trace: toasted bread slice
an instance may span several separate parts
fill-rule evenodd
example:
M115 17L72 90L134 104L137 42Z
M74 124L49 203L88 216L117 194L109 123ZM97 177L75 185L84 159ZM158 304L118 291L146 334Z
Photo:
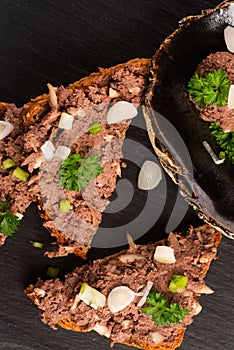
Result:
M212 260L216 258L217 248L221 240L221 233L207 225L194 229L190 227L186 235L171 233L168 238L159 242L144 246L131 244L130 248L114 255L94 261L77 268L66 276L64 282L58 279L43 281L39 278L36 285L31 285L25 290L25 294L37 305L41 313L42 321L54 329L59 326L68 330L83 332L95 330L100 334L110 338L111 344L120 343L148 350L172 350L178 347L182 342L185 329L193 321L193 317L202 310L197 298L203 293L208 294L214 292L204 284L204 279ZM153 282L152 290L156 290L163 294L164 298L171 303L178 303L180 307L191 311L177 323L173 323L169 325L156 325L150 315L146 315L138 304L140 297L136 295L135 299L121 311L111 312L107 303L102 307L95 309L79 299L80 286L84 282L96 289L107 297L114 288L120 286L126 286L136 293L146 285L148 281ZM154 259L155 248L161 245L170 246L174 251L176 262L171 264L160 263ZM188 280L185 288L176 292L171 292L167 289L173 274L186 276Z
M45 221L44 225L56 239L58 246L58 250L46 253L49 257L64 256L72 253L85 258L93 236L96 232L102 219L102 213L109 202L109 198L116 187L117 176L121 176L122 154L122 145L128 128L130 124L130 119L120 123L110 124L106 123L106 112L111 104L121 101L127 101L139 107L146 89L149 59L135 59L128 62L106 69L100 69L98 73L94 73L67 87L60 87L55 89L49 84L49 94L45 94L34 99L23 106L22 115L25 127L24 144L24 150L26 158L23 164L27 166L35 180L31 188L39 204L40 214ZM82 152L85 156L95 150L100 155L100 162L103 172L95 179L91 180L83 191L68 191L61 188L58 175L61 163L57 161L45 161L42 156L41 147L47 140L52 140L56 147L63 145L71 147L71 154ZM66 130L61 137L58 126L62 112L70 114L74 117L72 130ZM69 213L60 214L58 204L59 196L69 199L72 209ZM96 136L89 133L88 125L98 121L103 129ZM74 123L77 133L74 138ZM72 143L68 138L72 137ZM72 225L67 224L72 221Z

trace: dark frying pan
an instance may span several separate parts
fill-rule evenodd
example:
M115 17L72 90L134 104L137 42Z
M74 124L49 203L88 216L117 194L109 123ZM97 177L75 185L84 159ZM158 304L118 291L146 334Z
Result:
M229 237L234 239L234 195L233 166L229 160L220 165L215 164L201 142L206 140L218 154L219 149L214 138L210 135L208 123L199 118L198 112L188 98L187 83L194 73L198 64L209 54L219 51L227 51L223 34L224 28L228 25L234 26L234 1L229 1L221 4L213 10L207 10L198 16L191 16L182 20L178 29L164 41L152 59L150 68L151 82L146 98L145 118L147 122L150 139L162 165L174 181L179 185L181 193L197 212L199 217L219 229ZM171 129L175 129L181 137L190 156L186 158L185 152L181 152L181 148L178 142L178 137L172 136Z

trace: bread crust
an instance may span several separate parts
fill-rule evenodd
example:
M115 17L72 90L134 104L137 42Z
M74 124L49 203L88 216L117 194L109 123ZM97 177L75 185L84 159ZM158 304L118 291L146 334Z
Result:
M123 343L132 347L141 348L147 350L173 350L177 348L181 345L184 336L185 328L183 328L178 330L175 336L175 339L173 343L169 343L164 341L159 344L156 344L153 346L141 341L141 339L137 339L133 337L130 341ZM210 226L205 224L199 228L202 232L213 235L214 241L214 245L217 249L221 241L222 237L221 233ZM88 332L94 329L82 329L79 327L72 321L68 319L63 319L65 320L60 321L57 325L67 330L70 330L78 332ZM35 295L31 295L35 287L40 287L42 285L43 281L39 279L36 285L30 285L25 291L25 293L37 306L39 302ZM202 278L205 278L210 266L212 259L203 264ZM158 242L159 244L165 242L163 241Z
M99 68L99 72L93 73L69 85L67 88L69 91L70 95L72 95L75 89L84 90L88 87L94 84L99 80L102 79L104 87L108 82L109 78L111 74L114 70L123 68L129 65L133 65L140 68L147 73L150 61L150 59L140 58L136 58L124 63L119 64L115 66L108 68ZM23 106L22 113L22 117L24 125L26 130L32 125L41 119L50 109L49 94L43 94L35 98L30 101ZM86 258L87 253L90 248L90 242L86 245L77 243L72 244L69 238L55 228L54 227L47 228L52 236L55 237L58 244L66 248L69 252L74 254L84 259ZM40 196L37 196L36 200L38 204L39 212L40 215L43 220L48 221L50 218L50 214L46 211L44 207ZM53 257L55 253L51 252L47 252L46 255L49 257Z

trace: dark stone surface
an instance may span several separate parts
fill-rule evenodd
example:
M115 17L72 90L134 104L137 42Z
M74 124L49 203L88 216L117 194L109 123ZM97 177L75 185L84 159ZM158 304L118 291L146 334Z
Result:
M214 7L219 1L158 1L152 0L140 1L134 0L84 1L46 0L42 2L34 0L0 0L1 17L0 26L0 101L14 102L19 106L45 91L47 81L55 85L66 85L94 71L99 67L108 67L135 57L151 57L164 38L176 29L178 21L183 17L192 14L199 14L202 9ZM46 230L42 228L42 222L37 213L36 206L32 205L29 209L15 236L9 239L1 249L0 260L0 350L22 349L27 350L46 350L93 349L108 350L109 341L93 332L86 334L76 333L60 329L55 332L41 322L37 310L23 293L25 286L36 281L37 276L44 277L48 265L61 266L61 277L82 261L73 257L62 258L51 261L42 255L49 246L50 238ZM216 291L213 295L200 298L203 310L186 333L181 350L208 350L233 349L233 322L234 312L233 289L234 277L233 241L223 238L219 251L219 259L213 263L207 277L207 284ZM156 238L160 235L168 220L176 197L177 189L166 176L168 187L168 194L165 209L158 222ZM189 223L199 224L195 215L190 209L178 228L183 229L188 227ZM94 250L90 254L91 259L115 251L106 249ZM43 250L33 248L29 242L30 239L46 243ZM143 237L145 242L154 238L151 233ZM177 210L183 212L183 204L180 200ZM116 345L115 349L130 349L126 346Z

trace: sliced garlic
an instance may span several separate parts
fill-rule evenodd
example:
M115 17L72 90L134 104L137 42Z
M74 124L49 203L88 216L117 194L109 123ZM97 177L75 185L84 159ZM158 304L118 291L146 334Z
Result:
M96 323L96 324L93 329L95 331L99 334L108 338L110 337L111 333L111 332L106 326L99 324L101 323Z
M141 293L142 293L142 297L138 303L137 305L138 307L142 307L145 303L149 293L153 286L153 282L151 281L147 281L147 285L146 286Z
M58 146L54 154L54 157L60 160L65 160L69 155L71 151L71 149L69 147L65 146Z
M50 160L53 159L55 150L55 148L52 142L51 141L47 141L41 146L41 150L46 160Z
M207 151L210 155L215 164L220 165L218 164L222 164L225 160L226 159L219 159L216 155L211 147L207 141L203 141L203 145Z
M172 264L176 262L175 256L174 253L174 249L170 247L166 246L157 246L155 250L154 259L155 260L158 262L168 264Z
M117 123L130 119L134 118L138 113L137 108L131 103L124 101L119 101L112 106L107 113L107 123L110 124Z
M111 312L114 313L118 312L122 310L132 303L131 302L135 299L135 293L129 288L125 286L120 286L113 289L108 296L107 300L108 306Z
M72 129L73 122L75 117L70 114L63 112L62 112L59 123L59 128L63 129L68 130Z
M231 53L234 53L234 27L230 26L227 26L224 30L224 37L226 45L228 49Z
M7 136L12 132L14 128L12 124L8 122L4 121L0 121L0 140L1 140Z
M98 309L100 307L104 307L104 306L106 302L106 297L102 293L85 283L82 283L78 297L79 297L79 299L86 303L88 305L94 308L94 309Z
M143 190L151 190L157 186L160 182L162 179L162 172L160 166L154 162L148 160L146 161L145 161L140 171L138 179L138 187Z
M234 109L234 85L231 85L229 90L228 99L228 109L231 110L229 109Z
M133 262L137 260L141 260L145 258L141 255L133 254L123 254L125 255L120 255L118 258L122 263Z

